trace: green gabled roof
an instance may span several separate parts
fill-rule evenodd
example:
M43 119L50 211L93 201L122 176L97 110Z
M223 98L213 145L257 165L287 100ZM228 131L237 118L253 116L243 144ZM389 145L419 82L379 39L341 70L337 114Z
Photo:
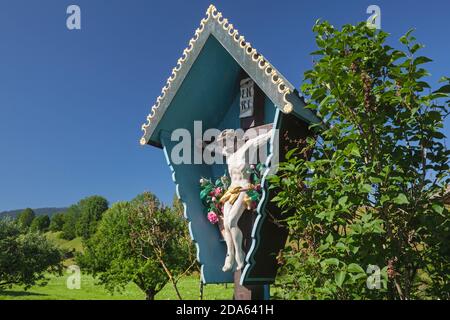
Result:
M309 110L304 108L305 104L292 84L286 79L259 53L245 39L234 27L214 6L210 5L206 12L206 17L201 20L200 27L195 31L195 35L189 42L189 46L184 50L182 55L163 89L161 94L156 100L146 121L142 126L144 134L140 141L142 145L149 144L160 145L159 139L155 132L166 111L170 106L174 98L198 57L209 37L213 36L246 73L252 78L274 104L284 113L292 113L309 123L315 123L320 120Z

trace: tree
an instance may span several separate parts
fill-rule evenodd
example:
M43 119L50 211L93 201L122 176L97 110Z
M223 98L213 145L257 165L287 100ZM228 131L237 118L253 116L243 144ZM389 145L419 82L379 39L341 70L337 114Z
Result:
M29 208L27 208L21 212L17 218L17 221L20 227L26 230L28 230L31 225L31 224L35 217L36 216L33 210Z
M194 253L194 248L190 239L186 222L179 213L180 206L171 208L162 207L156 197L152 193L145 192L132 201L132 204L129 222L131 226L131 233L132 245L142 258L148 261L157 261L167 276L175 290L180 301L182 298L177 286L179 279L192 269L196 264L196 259Z
M286 212L294 213L286 219L290 232L290 243L279 257L282 266L278 283L282 297L293 298L332 298L337 299L380 298L403 299L430 297L448 299L450 290L450 218L448 209L443 206L442 196L449 179L449 154L444 145L443 121L448 111L450 87L449 78L442 78L444 85L434 92L423 78L429 74L422 66L431 59L416 55L421 46L409 32L400 39L406 51L396 50L385 44L386 32L369 29L364 23L357 26L346 25L340 31L324 21L315 25L316 39L319 50L312 54L318 55L314 68L305 73L305 83L302 88L308 100L308 107L318 113L325 122L315 127L320 133L316 139L307 139L302 147L289 153L277 176L272 178L273 187L280 191L274 200ZM378 271L382 282L376 282ZM306 160L304 154L311 154L311 158ZM367 272L376 274L369 278Z
M77 261L81 267L89 271L99 279L100 283L106 287L110 292L120 291L130 282L134 282L146 295L147 299L152 300L155 294L164 287L167 280L162 270L159 269L157 262L144 260L132 249L130 234L131 228L128 222L130 209L130 204L126 202L120 202L115 204L104 214L97 231L90 239L85 242L85 253L77 257Z
M77 222L80 216L80 209L78 205L73 205L68 208L68 209L64 215L64 225L63 223L61 238L68 240L72 240L73 239L77 236L76 231Z
M60 273L62 266L62 254L59 249L42 235L35 233L22 233L21 229L17 224L10 220L0 219L0 289L10 288L13 285L23 285L26 289L38 283L45 284L46 280L45 275L47 272L56 273Z
M65 218L64 213L57 213L52 216L49 227L50 231L55 232L62 231L65 222Z
M173 210L175 214L179 215L180 217L184 217L184 206L182 202L178 197L177 195L174 195L172 203L172 210Z
M42 215L34 218L33 222L31 223L30 230L32 232L45 232L48 230L50 223L50 218L46 215Z
M134 282L146 295L146 299L153 300L155 295L160 291L169 280L168 276L160 262L152 253L148 245L143 246L134 240L153 226L140 223L136 216L144 203L151 204L157 215L162 221L170 221L166 224L179 231L179 220L171 213L160 206L156 198L151 194L151 201L148 195L141 195L132 201L116 203L104 213L95 234L85 242L85 251L83 255L76 257L80 266L94 274L106 288L112 292L121 290L130 282ZM167 266L173 270L187 264L185 249L184 245L179 245L181 233L173 234L173 242L178 244L177 248L166 246L167 251L166 255L173 257ZM148 256L143 256L143 252L149 251Z
M95 232L97 227L98 221L100 221L103 213L108 209L108 202L105 198L98 196L92 196L81 200L78 204L78 206L80 209L80 216L77 222L77 235L82 237L85 240L91 237Z

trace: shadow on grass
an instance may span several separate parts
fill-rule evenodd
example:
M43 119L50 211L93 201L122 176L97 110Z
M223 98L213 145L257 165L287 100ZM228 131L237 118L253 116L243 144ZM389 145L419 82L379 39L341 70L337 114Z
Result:
M17 297L21 297L30 296L28 297L35 296L48 296L47 294L35 293L34 292L22 291L4 290L5 291L0 290L0 296L6 296Z

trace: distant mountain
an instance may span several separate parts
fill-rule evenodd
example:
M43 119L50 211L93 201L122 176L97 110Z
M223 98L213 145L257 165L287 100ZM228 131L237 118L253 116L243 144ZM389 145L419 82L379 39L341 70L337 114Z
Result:
M57 213L64 212L69 208L64 207L62 208L56 208L52 207L54 208L41 208L33 209L36 215L47 215L50 217ZM25 209L19 209L17 210L13 210L0 212L0 219L6 217L10 217L14 219Z

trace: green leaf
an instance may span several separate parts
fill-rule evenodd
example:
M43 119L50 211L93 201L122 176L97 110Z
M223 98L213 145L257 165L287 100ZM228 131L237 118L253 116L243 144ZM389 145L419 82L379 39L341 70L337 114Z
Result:
M291 150L287 152L285 156L286 160L289 160L292 156L297 150L297 148L295 148L291 149Z
M354 233L358 234L362 233L362 226L359 224L352 224L350 227L350 228L353 232Z
M413 63L415 65L423 64L425 63L432 62L433 60L429 58L424 56L419 56L421 57L416 58Z
M360 154L358 146L356 144L352 144L351 149L351 155L358 157L361 157L361 154Z
M403 44L407 44L408 42L407 38L404 36L403 36L398 40Z
M313 100L317 100L323 98L322 103L328 99L328 97L324 95L326 95L326 89L324 88L319 88L315 90L311 97Z
M208 186L205 189L200 192L200 197L202 200L206 199L206 198L212 190L212 187Z
M347 251L348 248L347 247L344 243L340 242L339 241L336 245L336 249L343 251Z
M413 54L419 50L420 49L424 47L423 45L419 44L415 43L417 44L414 44L411 48L410 52Z
M331 233L327 236L326 241L327 243L332 244L334 239L332 234Z
M450 85L445 85L443 86L439 89L433 92L434 93L450 93Z
M372 189L371 185L367 184L363 184L361 187L361 189L360 189L362 192L369 193L373 190Z
M391 57L391 61L394 61L399 59L402 58L406 57L406 54L404 52L397 50L396 50L392 52Z
M440 121L442 116L440 112L436 111L429 111L428 114L429 118L430 118L435 121Z
M351 275L352 279L356 281L356 280L363 279L367 279L367 274L365 273L357 273L359 274Z
M427 88L431 88L429 84L428 83L423 81L419 81L418 83L417 81L417 86L421 88L422 89ZM412 113L414 114L417 110L416 110ZM418 109L417 107L416 109Z
M321 109L328 101L330 99L334 96L331 95L327 95L320 103L318 109L321 110Z
M382 183L382 179L381 179L377 177L370 177L369 179L371 183L375 184Z
M344 282L346 276L346 272L344 271L338 271L335 275L335 282L337 286L341 287Z
M411 29L409 29L406 34L399 39L401 43L406 45L407 44L415 37L410 37L411 33L416 30L413 28Z
M444 207L441 205L437 204L433 204L432 207L435 212L439 214L442 214L444 210Z
M409 202L405 194L401 193L397 196L397 197L393 199L393 202L400 205L403 204L409 204Z
M354 254L355 254L359 251L360 247L356 246L352 246L350 249L350 251Z
M331 265L338 266L339 264L339 260L335 258L329 258L324 260L320 263L323 265L327 265L327 266Z
M381 270L380 272L382 277L385 279L388 279L388 273L387 275L388 266L384 266Z
M405 35L404 36L404 37L409 38L411 34L411 33L415 31L415 28L410 28L412 29L409 29Z
M347 270L348 272L353 273L364 273L365 275L365 272L363 268L359 265L354 263L352 263L348 265Z
M341 197L338 201L339 205L342 207L344 207L348 199L348 196L345 196Z

